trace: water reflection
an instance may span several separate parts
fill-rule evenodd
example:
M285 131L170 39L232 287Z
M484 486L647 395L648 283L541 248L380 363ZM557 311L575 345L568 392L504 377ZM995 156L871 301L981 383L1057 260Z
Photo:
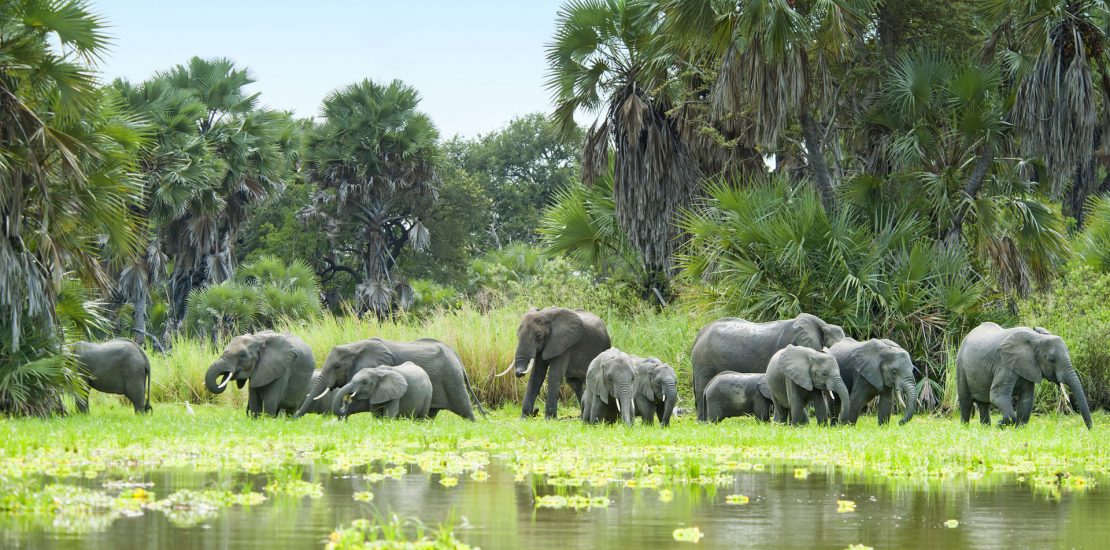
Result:
M671 501L661 501L658 490L621 488L562 488L513 482L513 471L495 460L489 467L489 480L478 482L462 476L457 487L443 488L438 477L413 470L400 478L369 482L361 475L336 475L325 469L306 468L304 478L323 484L322 498L272 498L261 506L223 508L216 517L190 527L176 527L160 512L148 511L140 517L121 517L84 533L62 533L50 522L9 516L0 520L0 546L7 548L64 548L126 550L133 548L320 548L332 530L377 513L419 518L431 526L453 517L460 539L483 548L584 548L681 547L671 536L678 527L697 526L704 534L700 547L792 548L842 548L859 543L878 548L1099 547L1110 541L1110 526L1104 511L1110 508L1110 493L1099 486L1057 497L1035 492L1012 476L901 481L817 469L799 479L790 466L737 474L730 485L721 487L670 487ZM133 480L153 483L152 490L162 497L180 489L224 489L261 491L266 477L241 474L195 474L183 471L158 471ZM585 511L535 508L534 495L559 493L609 496L610 507ZM751 501L743 505L726 504L727 494L746 494ZM838 513L837 500L855 501L856 512ZM351 495L368 490L375 494L371 503L356 502ZM100 488L104 479L87 482L89 487ZM946 527L948 520L958 520L957 528Z

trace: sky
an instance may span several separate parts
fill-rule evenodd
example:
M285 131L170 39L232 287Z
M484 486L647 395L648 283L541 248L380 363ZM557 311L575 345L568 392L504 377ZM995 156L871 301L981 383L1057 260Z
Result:
M346 0L221 0L91 0L92 9L105 19L114 43L100 67L108 80L120 77L136 82L195 57L230 57L239 67L248 67L257 82L248 90L260 93L262 104L277 109L295 111L298 116L317 116L322 99L332 90L367 78L384 83L399 78L422 92L421 109L435 121L443 137L472 136L501 128L515 116L551 109L550 95L544 86L546 67L543 48L552 36L556 12L562 0L430 0L420 1Z

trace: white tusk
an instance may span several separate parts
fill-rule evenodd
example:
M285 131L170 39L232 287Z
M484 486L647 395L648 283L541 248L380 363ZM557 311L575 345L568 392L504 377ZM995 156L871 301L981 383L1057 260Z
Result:
M234 375L234 371L230 371L226 377L223 382L218 385L218 389L223 389L232 379Z
M326 388L324 392L323 392L318 396L313 399L314 400L318 400L322 398L329 392L331 388L329 387L330 388Z
M524 374L528 374L532 371L534 364L534 358L531 358L529 362L525 372L521 375L523 376Z
M616 406L619 414L621 411L620 399L618 397L616 400L615 398Z
M506 369L500 373L495 375L495 377L501 377L507 375L513 368L513 362L510 362L510 363Z
M664 392L662 400L665 404L666 399L666 395Z

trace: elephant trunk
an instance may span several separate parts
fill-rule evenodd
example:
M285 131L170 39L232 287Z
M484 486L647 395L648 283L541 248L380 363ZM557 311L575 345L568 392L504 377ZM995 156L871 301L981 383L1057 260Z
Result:
M308 394L305 398L302 404L292 417L297 418L304 415L311 408L313 400L322 396L324 392L330 389L332 376L322 372L321 375L315 378L312 386Z
M906 402L905 414L901 420L900 425L906 424L914 415L916 411L917 397L917 388L915 380L911 376L902 380L899 385L904 395Z
M669 422L677 403L677 392L675 384L672 382L667 382L664 387L664 410L661 422L662 426L668 426Z
M341 418L345 417L348 409L347 396L354 393L354 389L351 384L348 384L339 389L335 395L334 395L332 408L335 415Z
M516 377L520 378L528 374L534 366L535 354L534 350L529 351L522 347L518 346L518 351L514 358L512 365L512 368Z
M1088 429L1092 428L1092 421L1090 411L1084 391L1080 382L1076 371L1069 365L1066 373L1063 377L1063 382L1074 396L1076 403L1076 407L1083 418Z
M850 423L850 414L848 405L850 396L846 385L843 380L838 378L835 383L834 390L841 404L841 409L839 421L842 424Z
M217 394L221 394L224 390L232 374L230 368L226 366L223 360L218 360L209 367L206 373L205 380L205 387L210 393ZM217 382L222 375L226 375L222 382Z
M620 388L617 400L619 407L622 421L627 425L631 426L633 423L634 414L635 414L631 388L630 386Z

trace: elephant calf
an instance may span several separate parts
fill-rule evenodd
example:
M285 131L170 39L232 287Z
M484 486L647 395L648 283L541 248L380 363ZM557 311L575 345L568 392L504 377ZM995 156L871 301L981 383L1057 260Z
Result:
M661 425L665 427L669 425L677 400L677 392L676 387L677 379L674 369L657 358L637 359L634 372L634 405L636 414L640 416L645 424L653 424L653 416L658 416Z
M802 425L808 423L806 408L812 402L819 424L825 424L828 420L826 405L822 391L834 391L843 402L848 402L849 393L841 376L836 360L832 355L805 347L787 345L785 348L775 353L768 365L766 375L767 384L771 390L775 412L774 416L775 422L785 422L788 417L791 424ZM842 412L841 421L846 420Z
M913 372L914 368L909 354L893 341L884 339L873 339L861 342L847 337L829 348L828 352L835 357L840 370L841 376L849 390L849 402L835 401L832 407L834 413L844 406L848 410L843 415L848 423L856 422L864 406L875 397L879 397L877 417L880 425L886 424L890 419L895 389L901 390L906 400L905 414L899 423L904 424L912 418L915 412L917 397L917 387Z
M635 358L615 348L610 348L597 356L590 364L586 374L585 387L583 391L583 405L581 417L585 423L615 422L619 419L627 425L632 425L634 413L633 391L632 387L636 363Z
M1032 411L1036 384L1043 379L1066 385L1073 395L1080 413L1088 429L1093 425L1084 391L1072 364L1067 347L1063 340L1043 329L1031 329L1027 327L1004 328L988 321L973 329L962 341L957 357L957 388L962 422L969 422L973 406L978 407L981 423L990 424L989 408L993 404L1004 415L999 425L1027 423Z
M738 373L727 371L715 376L706 387L704 394L708 422L718 423L725 418L750 415L761 421L770 421L773 405L771 389L767 384L765 374Z
M78 342L74 349L80 374L87 382L90 388L105 393L125 395L132 404L136 413L152 412L149 402L150 388L150 364L143 350L131 340L119 338L102 343ZM88 398L77 398L76 405L78 411L84 413L88 411Z
M339 390L334 399L333 410L337 416L344 419L350 414L357 412L371 412L378 416L393 418L400 416L412 418L428 418L432 398L433 388L430 378L422 368L411 362L406 362L397 366L383 366L361 370L354 375L351 381Z

